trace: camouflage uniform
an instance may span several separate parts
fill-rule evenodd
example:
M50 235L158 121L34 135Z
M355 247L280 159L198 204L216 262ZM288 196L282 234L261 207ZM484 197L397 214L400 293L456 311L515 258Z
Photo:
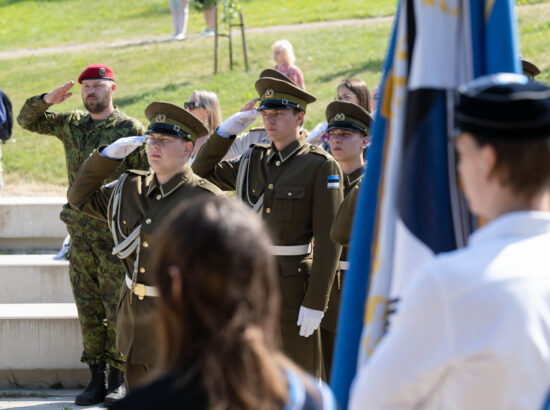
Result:
M69 254L70 278L81 326L84 348L81 361L89 365L95 365L104 361L111 366L120 370L124 370L124 357L116 347L116 315L118 300L124 277L124 271L118 259L110 254L114 245L111 233L106 223L87 216L66 204L61 213L61 219L66 225L71 238L71 246ZM43 94L28 99L22 108L17 120L20 125L27 130L43 134L54 135L63 142L65 153L69 188L71 187L80 166L99 145L107 145L120 138L132 135L143 135L145 130L138 121L121 113L115 106L115 111L106 120L93 120L88 112L78 111L58 113L46 110L52 105L43 101ZM126 158L118 171L121 173L128 169L147 169L148 165L143 151L139 151ZM119 174L114 174L111 178L116 179Z

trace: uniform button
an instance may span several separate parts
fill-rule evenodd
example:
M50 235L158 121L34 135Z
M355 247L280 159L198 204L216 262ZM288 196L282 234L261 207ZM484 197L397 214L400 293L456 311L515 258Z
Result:
M145 248L147 248L149 246L148 242L144 241L146 242L143 242L142 246Z
M280 161L276 161L275 165L278 166L282 165L281 164L281 162Z
M122 223L125 224L127 223L126 220L123 220Z
M159 193L156 197L157 200L160 200L162 197Z
M142 266L139 270L140 273L145 273L145 268L143 267Z
M291 197L292 196L292 192L288 192L288 196Z
M272 185L274 184L269 184L268 187L269 190L272 190L274 186Z
M256 192L255 189L252 189L252 193L255 193Z
M312 146L311 149L314 150L316 149L316 146Z
M146 224L151 224L152 220L149 218L148 217L145 221Z
M202 185L206 182L204 180L200 180L199 183L199 185Z
M302 271L301 268L298 268L297 271L300 272Z
M271 213L271 209L270 208L266 208L265 212L268 214L270 214Z

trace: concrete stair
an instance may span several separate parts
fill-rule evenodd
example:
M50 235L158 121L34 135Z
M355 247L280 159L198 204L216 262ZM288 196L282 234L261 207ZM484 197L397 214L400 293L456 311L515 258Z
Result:
M89 378L87 367L81 363L82 341L77 312L70 285L67 260L59 261L53 259L67 233L64 225L59 219L59 214L66 199L54 197L32 198L5 197L0 199L0 253L0 310L0 389L22 388L75 387L85 386Z

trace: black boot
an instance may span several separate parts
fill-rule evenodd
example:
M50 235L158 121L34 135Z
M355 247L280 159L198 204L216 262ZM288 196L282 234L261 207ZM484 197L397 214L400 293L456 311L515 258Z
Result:
M119 400L123 398L126 394L126 389L124 381L124 374L122 371L110 366L108 380L108 385L107 394L105 398L103 403L105 407L109 407Z
M106 374L105 363L95 365L91 365L90 369L92 377L90 382L86 389L75 398L75 404L80 405L91 405L99 403L104 400L106 393Z

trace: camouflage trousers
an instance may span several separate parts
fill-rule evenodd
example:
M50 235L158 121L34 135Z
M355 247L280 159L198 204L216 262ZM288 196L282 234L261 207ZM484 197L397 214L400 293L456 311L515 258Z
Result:
M124 357L116 347L116 319L119 297L125 274L119 259L112 255L113 240L110 234L105 228L98 230L67 225L68 230L71 237L69 256L69 267L71 284L80 322L84 349L81 361L89 365L105 362L111 366L120 370L124 370Z

